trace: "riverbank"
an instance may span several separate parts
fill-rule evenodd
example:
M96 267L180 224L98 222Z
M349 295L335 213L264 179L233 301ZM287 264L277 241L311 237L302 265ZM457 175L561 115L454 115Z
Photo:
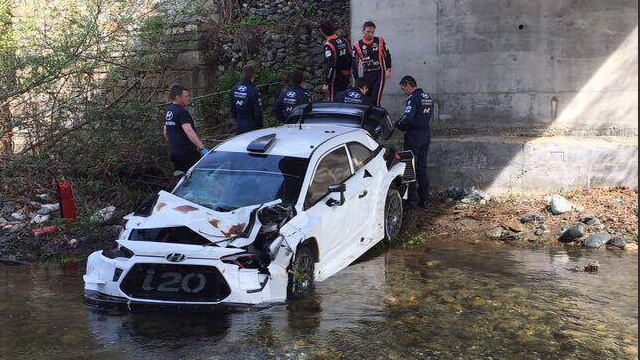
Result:
M630 252L637 252L638 230L638 191L624 188L605 188L576 190L559 194L514 194L492 197L479 191L452 188L432 194L431 207L427 210L407 210L402 235L391 246L418 246L433 240L445 238L471 243L484 241L517 246L544 246L562 243L566 246L579 248L587 246L612 250L623 249ZM0 258L7 262L48 262L59 263L81 261L93 251L114 245L114 241L121 229L120 219L127 211L120 209L103 209L102 213L93 209L81 209L81 215L76 223L68 223L58 218L57 211L47 207L50 199L36 198L42 201L16 202L5 202L0 211ZM555 216L550 207L550 197L563 195L570 207L569 211ZM58 230L50 234L34 236L33 229L55 226ZM25 219L21 221L14 218L16 213L24 214ZM47 218L43 222L33 221L38 216ZM570 233L572 237L561 239L564 233Z
M477 191L464 196L463 190L454 188L434 194L430 208L426 210L411 210L403 230L403 237L414 243L418 243L445 237L468 242L488 241L519 246L541 246L562 243L566 246L575 247L589 247L615 249L624 249L631 252L638 252L638 191L625 188L613 187L609 188L585 189L569 191L561 194L512 194L492 197ZM566 199L570 207L563 214L553 214L551 207L551 200L554 196ZM601 237L609 240L600 246L589 238ZM577 227L578 233L573 233Z

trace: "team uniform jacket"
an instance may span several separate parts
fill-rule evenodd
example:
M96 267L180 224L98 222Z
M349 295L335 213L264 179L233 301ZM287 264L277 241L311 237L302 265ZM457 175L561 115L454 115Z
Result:
M326 71L325 82L329 88L329 101L332 101L335 94L348 88L351 77L352 61L352 55L350 43L346 39L338 37L336 34L328 37L324 45L326 65Z
M375 37L369 42L363 38L354 44L353 49L353 73L356 79L359 75L360 66L362 66L362 76L368 80L371 86L371 90L368 95L373 100L376 105L380 105L381 98L385 83L385 74L386 70L392 67L392 62L391 55L388 49L384 38L380 37Z
M352 88L345 91L341 92L336 95L334 100L335 102L344 103L358 104L367 105L373 105L370 99L363 94L362 93L359 88Z
M233 88L230 98L230 112L236 121L236 132L239 134L261 128L263 127L263 119L261 95L256 86L247 80L244 80Z
M429 125L434 106L432 98L426 93L422 89L418 88L406 99L403 115L396 124L398 129L405 131L405 143L411 148L418 148L426 143L430 142L430 129Z
M272 111L273 115L283 123L284 123L295 107L301 104L307 104L312 102L312 99L309 93L301 87L297 85L292 85L281 93Z

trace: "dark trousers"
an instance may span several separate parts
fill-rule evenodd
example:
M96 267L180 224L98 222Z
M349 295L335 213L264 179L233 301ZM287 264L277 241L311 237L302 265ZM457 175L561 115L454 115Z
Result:
M377 72L369 74L365 74L364 77L369 83L370 89L367 95L376 106L380 106L383 92L385 84L385 76L383 72Z
M190 148L186 149L172 149L170 154L170 158L174 166L174 170L179 170L185 172L195 164L201 157L201 154L195 149Z
M429 193L430 185L427 173L427 157L430 144L430 140L418 146L405 143L404 150L411 150L414 156L416 175L416 182L410 183L409 187L408 200L411 203L416 203L418 202L426 205L429 200Z
M334 101L335 95L339 93L348 89L350 84L350 76L343 76L341 75L336 77L332 83L328 84L328 101Z

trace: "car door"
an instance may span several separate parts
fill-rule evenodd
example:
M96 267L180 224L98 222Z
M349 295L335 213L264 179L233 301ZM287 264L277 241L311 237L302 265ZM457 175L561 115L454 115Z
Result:
M351 177L352 169L345 144L329 151L319 160L308 188L304 202L304 208L312 231L308 235L316 238L320 252L320 262L317 267L319 278L325 278L340 270L336 255L344 241L353 240L353 234L348 234L345 230L350 222L353 209L345 205L349 203L348 199L342 206L331 206L326 203L330 198L339 199L341 194L329 194L328 189L329 185L341 184ZM347 188L345 199L352 192Z
M354 175L347 180L346 184L349 195L345 204L349 208L350 220L346 230L350 233L354 234L359 244L365 246L369 246L371 242L380 239L373 239L372 235L377 232L372 231L375 224L375 208L377 201L374 194L375 182L379 180L382 174L376 174L376 170L370 165L370 161L376 154L363 144L358 142L349 142L347 147L354 171Z

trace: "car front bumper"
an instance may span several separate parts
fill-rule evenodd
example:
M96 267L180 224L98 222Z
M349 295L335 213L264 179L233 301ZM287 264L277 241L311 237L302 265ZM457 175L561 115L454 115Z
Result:
M170 262L163 257L141 256L135 255L131 258L119 258L111 259L103 256L101 251L96 251L88 257L86 273L83 278L85 283L85 301L91 305L128 309L149 307L162 308L170 308L183 307L195 308L242 307L286 302L287 286L288 277L286 269L272 263L268 268L270 274L260 274L257 269L241 269L237 265L224 263L218 259L194 258L189 258L178 264ZM129 273L133 274L140 266L164 268L185 269L189 267L217 269L221 281L225 283L229 291L215 299L210 300L200 297L193 301L195 295L188 292L193 289L187 287L186 292L179 289L179 283L175 281L175 288L171 288L169 293L161 293L153 289L148 297L144 291L131 291L131 284L122 284L131 281ZM162 294L171 295L168 299L162 298ZM179 290L181 295L177 296Z

